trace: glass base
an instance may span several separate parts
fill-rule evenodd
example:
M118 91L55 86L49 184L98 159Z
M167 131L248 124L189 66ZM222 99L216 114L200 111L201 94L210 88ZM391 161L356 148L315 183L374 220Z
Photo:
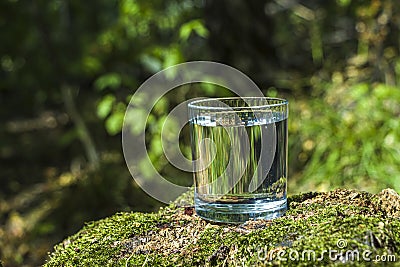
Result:
M264 219L271 219L283 216L287 209L287 198L274 201L262 199L260 200L255 200L251 203L224 203L206 202L195 196L195 210L197 215L203 219L215 222L230 223L243 223L249 220Z

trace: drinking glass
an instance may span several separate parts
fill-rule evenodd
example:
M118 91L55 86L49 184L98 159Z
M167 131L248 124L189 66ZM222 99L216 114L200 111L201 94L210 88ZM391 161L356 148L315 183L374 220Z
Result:
M240 223L254 219L270 219L283 215L287 208L287 137L288 101L283 99L264 97L232 97L230 98L209 98L192 101L188 104L194 174L195 196L195 209L198 216L210 221L232 223Z

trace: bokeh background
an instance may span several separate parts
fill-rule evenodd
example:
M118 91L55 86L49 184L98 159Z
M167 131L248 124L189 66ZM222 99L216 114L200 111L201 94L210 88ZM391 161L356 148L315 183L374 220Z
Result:
M328 1L306 0L95 0L58 0L46 1L2 0L0 6L0 257L4 266L37 266L44 262L51 247L82 227L86 221L99 219L119 211L156 211L161 204L149 197L135 184L128 171L122 155L121 130L125 110L130 97L144 80L166 67L191 60L209 60L229 64L250 76L267 95L287 98L290 102L289 143L289 193L330 190L339 187L352 188L377 192L389 186L400 192L400 5L394 0L336 0ZM190 184L192 174L179 172L168 163L160 148L160 130L166 115L177 104L192 97L203 96L217 97L231 95L228 90L205 84L199 84L175 89L160 100L154 108L147 123L147 143L150 157L160 173L174 181L181 180L181 184ZM183 130L180 144L183 154L191 156L187 135ZM139 109L135 115L138 120L145 120ZM137 168L145 170L139 161Z

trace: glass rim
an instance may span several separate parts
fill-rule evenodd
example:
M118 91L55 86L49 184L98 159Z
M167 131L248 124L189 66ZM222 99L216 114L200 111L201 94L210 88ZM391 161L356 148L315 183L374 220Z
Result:
M261 109L277 107L282 106L287 106L289 102L288 100L282 98L272 97L219 97L215 98L204 98L192 101L193 102L188 103L188 108L192 109L215 110L232 110L253 109ZM198 105L196 104L203 103L209 101L218 101L222 102L228 100L244 100L247 104L246 100L251 100L253 99L279 101L281 102L279 103L275 103L251 106L251 105L243 107L236 107L228 106L224 107L216 106L204 106Z

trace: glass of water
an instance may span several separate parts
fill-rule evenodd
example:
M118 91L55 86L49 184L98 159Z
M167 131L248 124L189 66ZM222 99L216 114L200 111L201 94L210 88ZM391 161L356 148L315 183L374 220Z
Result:
M287 135L288 101L283 99L263 97L233 97L231 98L209 98L193 101L188 104L194 174L195 194L195 209L198 216L211 221L233 223L240 223L254 219L270 219L283 215L287 208Z

